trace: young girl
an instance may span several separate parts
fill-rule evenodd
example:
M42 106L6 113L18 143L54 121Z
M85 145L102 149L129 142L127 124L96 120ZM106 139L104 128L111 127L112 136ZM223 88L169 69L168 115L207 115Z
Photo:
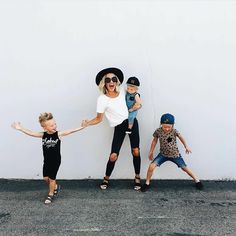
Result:
M45 204L49 204L52 202L53 198L57 194L60 189L60 185L56 183L56 176L60 166L61 162L60 146L61 142L61 137L68 135L81 130L84 127L81 127L64 131L57 131L57 126L52 114L44 112L39 117L39 122L45 132L36 132L29 130L25 128L18 122L13 123L12 126L13 128L22 132L30 136L38 138L42 138L42 144L44 160L43 169L43 178L48 185L49 189L48 195L45 200Z
M132 132L132 128L134 123L134 119L136 118L138 111L139 110L134 107L138 105L140 109L141 107L141 102L139 93L137 92L140 84L139 80L135 77L130 77L127 81L126 100L126 104L128 108L129 113L128 118L128 128L126 132L126 134L131 134Z
M195 181L195 185L197 189L201 189L204 187L200 181L187 166L180 153L177 146L176 138L177 136L184 146L187 154L192 153L181 134L175 129L173 128L175 119L173 115L169 114L164 114L161 118L161 127L156 130L153 135L153 139L151 145L149 153L149 158L152 162L150 164L147 172L146 183L142 187L141 191L146 192L150 186L150 182L154 169L162 164L167 161L170 161L176 164L180 168L184 171ZM160 143L160 152L153 161L153 153L157 143L159 137Z

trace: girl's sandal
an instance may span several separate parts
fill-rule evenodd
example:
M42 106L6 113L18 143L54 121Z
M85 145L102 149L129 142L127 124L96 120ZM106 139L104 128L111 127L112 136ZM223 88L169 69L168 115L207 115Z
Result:
M104 177L102 184L101 183L100 187L102 190L106 190L108 186L109 180L105 178Z
M53 196L49 195L46 197L46 198L44 203L47 204L48 204L52 203L53 199Z
M134 182L134 190L139 191L141 190L141 182L140 177L135 177Z

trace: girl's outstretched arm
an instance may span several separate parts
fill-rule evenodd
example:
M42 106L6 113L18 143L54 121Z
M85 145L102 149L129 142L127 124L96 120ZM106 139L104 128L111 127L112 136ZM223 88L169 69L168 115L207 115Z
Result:
M187 146L186 142L182 135L179 134L177 137L178 137L184 146L186 150L185 151L187 154L192 153L191 149Z
M34 137L41 138L43 137L43 133L41 132L35 132L27 129L22 126L20 122L16 122L12 123L11 127L24 133L30 136Z
M82 127L71 129L69 129L64 131L60 131L58 132L58 136L61 137L74 133L79 131L85 128L81 126Z

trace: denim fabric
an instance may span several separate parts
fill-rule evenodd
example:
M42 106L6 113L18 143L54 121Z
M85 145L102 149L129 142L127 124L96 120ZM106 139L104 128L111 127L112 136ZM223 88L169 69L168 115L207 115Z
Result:
M161 166L164 162L169 161L170 161L176 164L179 168L183 168L187 166L185 162L181 156L177 157L172 157L174 158L168 157L166 157L162 155L159 153L156 158L151 162L154 163L159 166Z
M137 93L131 94L127 92L126 95L126 104L128 108L128 109L132 108L135 103L135 97ZM133 124L138 112L136 109L135 111L129 112L128 118L129 124Z

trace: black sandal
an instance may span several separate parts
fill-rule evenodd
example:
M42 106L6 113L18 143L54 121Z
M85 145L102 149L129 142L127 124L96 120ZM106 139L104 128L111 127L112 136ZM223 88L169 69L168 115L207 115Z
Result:
M104 177L102 184L101 183L100 187L102 190L106 190L108 186L109 180L105 178Z
M53 196L49 195L46 197L44 204L45 202L46 205L52 203L53 199Z
M140 177L136 177L135 175L134 184L134 190L139 191L141 190L141 181Z

